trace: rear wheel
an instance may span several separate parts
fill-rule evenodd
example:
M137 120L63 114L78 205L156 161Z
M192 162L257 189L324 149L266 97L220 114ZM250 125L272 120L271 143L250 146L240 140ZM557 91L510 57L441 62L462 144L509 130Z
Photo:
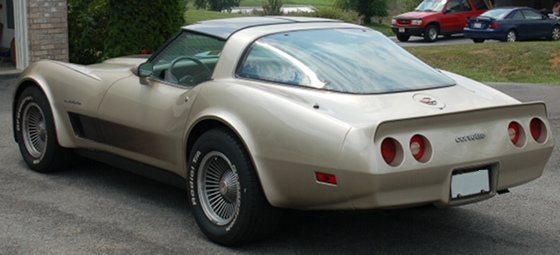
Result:
M278 209L272 207L268 202L261 188L260 183L248 154L239 139L230 130L223 128L208 130L195 143L189 157L188 176L189 201L192 206L196 222L204 234L213 241L219 244L229 246L237 245L265 238L272 234L278 223L280 215Z
M439 33L437 26L433 25L428 25L425 30L424 36L424 40L428 42L432 42L436 41Z
M504 41L509 42L513 42L517 41L517 34L515 30L509 30L506 35L506 37Z
M402 42L406 42L408 41L410 37L409 35L399 34L398 33L397 38L398 40Z
M484 39L482 39L474 38L472 39L474 43L482 43L486 40Z
M16 138L22 155L27 165L32 169L38 172L51 172L64 169L72 164L74 156L72 151L61 147L58 142L52 112L47 99L41 90L36 87L29 87L24 90L21 95L17 104L16 121L15 130L16 128Z

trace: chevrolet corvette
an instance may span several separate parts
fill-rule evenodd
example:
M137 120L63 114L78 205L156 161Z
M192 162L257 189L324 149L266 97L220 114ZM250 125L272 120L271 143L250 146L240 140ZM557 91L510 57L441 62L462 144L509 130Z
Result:
M185 189L195 219L202 232L211 240L222 245L237 245L264 238L274 232L283 208L303 210L355 210L400 208L432 204L442 208L485 200L540 177L554 145L545 105L541 102L521 102L485 85L459 75L430 67L377 31L357 25L328 19L296 17L243 17L239 18L205 21L185 26L154 54L122 57L87 66L48 60L34 62L19 77L13 95L13 131L24 161L32 170L45 173L69 168L83 157L94 159Z

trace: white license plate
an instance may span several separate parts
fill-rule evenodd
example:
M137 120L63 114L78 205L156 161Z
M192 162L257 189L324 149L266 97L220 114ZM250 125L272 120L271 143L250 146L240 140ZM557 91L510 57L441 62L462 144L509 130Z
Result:
M453 174L451 182L451 199L458 199L463 197L475 195L488 193L490 192L489 171L488 169L479 169L479 170Z
M473 26L473 28L481 28L482 26L482 24L480 23L474 23Z
M400 28L399 27L398 32L403 33L405 32L405 28Z

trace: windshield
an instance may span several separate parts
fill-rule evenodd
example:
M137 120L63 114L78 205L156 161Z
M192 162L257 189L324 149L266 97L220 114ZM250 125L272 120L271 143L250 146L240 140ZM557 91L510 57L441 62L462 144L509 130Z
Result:
M416 11L431 11L438 12L442 11L446 2L446 0L425 0L421 2L415 10Z
M334 91L353 93L382 93L425 89L453 85L454 81L433 68L422 62L380 33L369 29L322 29L290 32L270 35L259 39L252 44L237 69L237 76L241 77Z
M509 9L492 9L481 14L480 16L483 17L487 17L492 18L496 20L500 20L504 18L511 10Z

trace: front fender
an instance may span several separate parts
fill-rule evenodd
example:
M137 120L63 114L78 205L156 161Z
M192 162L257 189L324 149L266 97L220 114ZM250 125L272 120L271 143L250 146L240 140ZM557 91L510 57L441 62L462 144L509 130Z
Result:
M101 83L101 79L94 75L90 74L84 72L85 67L81 70L73 69L69 65L49 60L42 60L34 63L24 70L17 81L13 96L14 137L16 132L19 128L15 120L18 113L17 104L20 95L24 89L30 86L36 86L40 88L46 96L51 107L58 140L60 146L68 148L76 147L72 128L66 112L74 112L90 116L94 116L97 109L106 89Z

